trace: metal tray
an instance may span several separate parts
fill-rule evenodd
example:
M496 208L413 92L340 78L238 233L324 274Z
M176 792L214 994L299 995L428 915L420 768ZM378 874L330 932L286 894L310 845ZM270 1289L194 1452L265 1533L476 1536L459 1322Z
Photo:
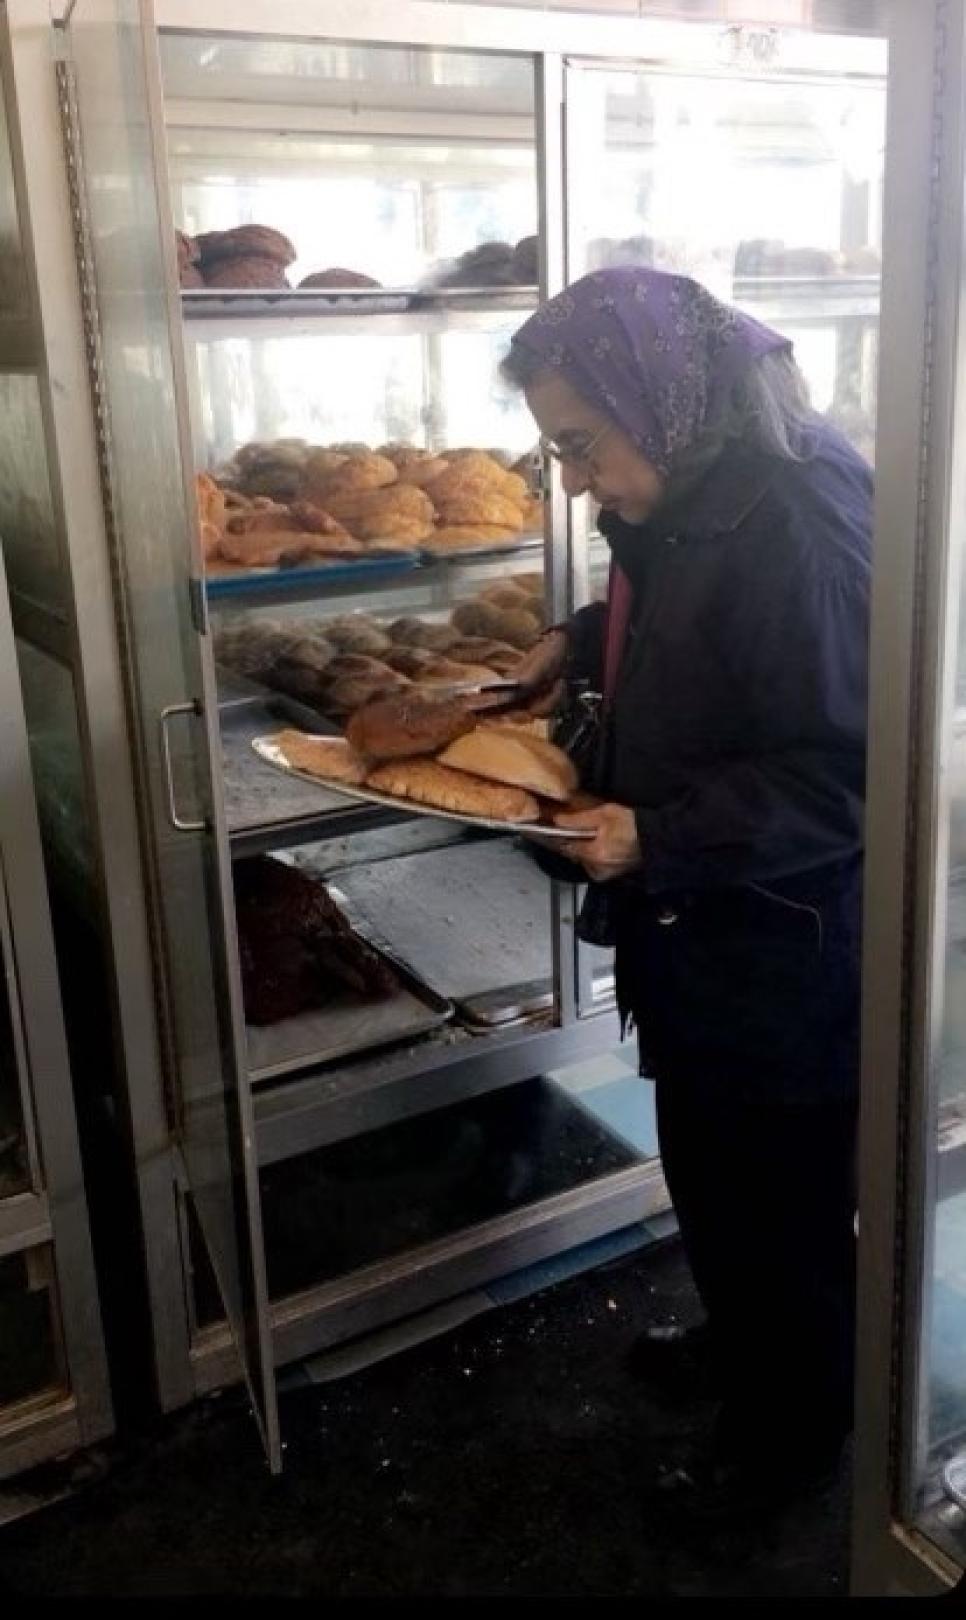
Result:
M339 796L411 814L428 816L486 830L507 833L538 835L542 839L571 841L595 836L592 831L578 831L541 823L513 822L443 810L408 799L369 789L328 781L293 768L286 761L273 736L255 736L251 742L251 747L259 758L285 775L314 784L321 794Z
M475 1031L535 1020L553 1010L550 882L522 848L507 840L452 844L448 847L337 870L332 879L354 909L399 954L404 953L422 978L455 1004L459 1021Z
M312 566L246 570L232 575L217 575L206 579L206 594L210 600L269 598L297 591L318 589L322 595L326 586L340 586L358 582L366 585L375 584L418 568L424 560L421 551L415 549L411 552L392 552L379 557L364 557L352 562L320 563Z
M539 300L539 289L532 285L520 285L432 287L427 287L413 297L412 308L451 306L470 306L512 311L533 309Z
M521 535L518 539L496 544L481 542L479 547L460 547L451 551L430 548L424 545L421 549L422 561L432 564L458 565L464 561L501 557L544 548L544 534L535 532Z
M435 991L375 933L370 924L359 918L345 894L331 884L325 884L333 900L339 905L354 931L388 961L401 983L399 994L381 999L366 999L346 991L316 1009L266 1026L246 1025L249 1077L252 1084L265 1083L300 1070L429 1033L452 1018L455 1010L451 1002Z
M181 290L182 312L185 320L217 318L221 316L302 315L317 313L393 313L406 310L412 306L415 296L412 291L377 288L327 289L303 288L252 289L201 288Z

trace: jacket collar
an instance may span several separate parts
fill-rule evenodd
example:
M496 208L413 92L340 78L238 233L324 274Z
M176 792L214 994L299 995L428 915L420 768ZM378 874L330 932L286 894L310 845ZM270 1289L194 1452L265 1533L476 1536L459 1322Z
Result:
M673 536L682 539L704 539L731 533L739 527L764 497L780 466L777 458L735 443L724 450L698 484L670 506L658 508L646 523L637 526L627 523L614 512L600 512L599 529L606 539L618 546L626 539L664 540Z

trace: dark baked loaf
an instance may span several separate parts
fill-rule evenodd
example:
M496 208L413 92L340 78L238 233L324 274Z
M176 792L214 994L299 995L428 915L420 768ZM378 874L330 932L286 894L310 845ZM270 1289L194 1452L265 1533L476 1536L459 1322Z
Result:
M296 251L290 240L280 232L262 225L251 224L224 231L201 233L195 239L198 252L204 267L226 259L255 255L273 260L284 268L295 261Z
M382 284L377 280L363 273L337 267L332 267L308 275L299 282L300 289L327 288L341 289L346 288L360 288L379 289Z
M205 262L202 267L206 286L230 289L285 289L290 287L283 265L276 259L263 255L250 254L226 258L211 263Z
M334 995L348 990L363 997L389 995L399 988L395 974L380 955L354 933L322 883L290 865L261 856L235 863L233 870L243 994L247 1022L264 1025L323 1004Z

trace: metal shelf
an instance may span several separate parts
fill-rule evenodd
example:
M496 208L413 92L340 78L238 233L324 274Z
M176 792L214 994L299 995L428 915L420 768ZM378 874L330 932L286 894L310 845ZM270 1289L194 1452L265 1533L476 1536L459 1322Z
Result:
M547 1020L480 1035L450 1024L410 1045L378 1053L272 1085L260 1085L253 1096L258 1162L264 1165L520 1082L547 1071L595 1056L621 1039L617 1014L609 1008L567 1028L555 1027Z
M536 287L484 289L442 289L436 292L366 290L324 295L314 290L295 289L258 292L214 289L182 291L182 314L193 341L210 341L257 334L267 337L309 335L328 325L340 335L368 334L390 336L433 333L451 330L490 330L505 323L506 316L532 311L539 301Z
M461 568L470 569L544 550L543 534L522 534L518 542L482 548L478 551L455 551L444 556L423 551L415 558L404 555L328 567L255 572L233 576L216 576L205 584L209 606L220 611L243 610L267 604L277 606L361 596L377 589L390 591L440 581Z

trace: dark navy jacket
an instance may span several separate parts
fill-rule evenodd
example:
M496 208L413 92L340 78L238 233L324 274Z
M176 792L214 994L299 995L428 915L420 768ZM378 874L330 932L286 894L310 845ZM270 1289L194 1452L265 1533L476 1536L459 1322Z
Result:
M635 604L602 754L599 791L635 809L644 862L640 873L616 886L619 994L636 1016L652 1063L665 1068L686 1064L732 1070L731 1084L804 1098L839 1095L856 1081L861 867L863 829L872 486L870 470L839 434L820 425L802 462L783 461L737 445L728 449L687 499L638 528L602 513L601 529L635 587ZM600 680L604 610L597 605L576 616L572 653L579 669Z

